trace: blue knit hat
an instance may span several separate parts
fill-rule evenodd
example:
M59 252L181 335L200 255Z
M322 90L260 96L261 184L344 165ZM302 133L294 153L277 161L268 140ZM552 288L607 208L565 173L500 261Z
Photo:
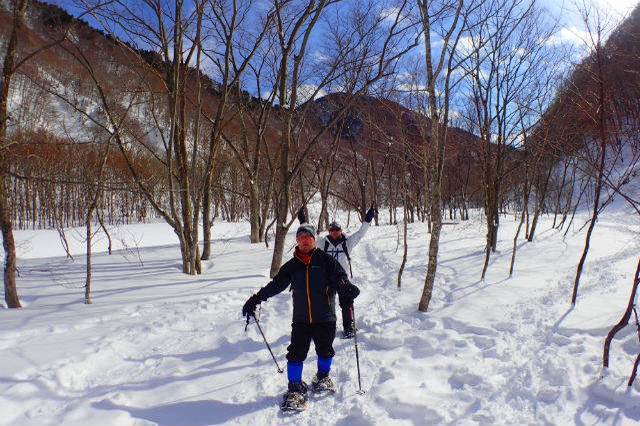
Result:
M337 221L334 221L330 223L328 229L329 230L335 229L340 230L342 229L340 225Z

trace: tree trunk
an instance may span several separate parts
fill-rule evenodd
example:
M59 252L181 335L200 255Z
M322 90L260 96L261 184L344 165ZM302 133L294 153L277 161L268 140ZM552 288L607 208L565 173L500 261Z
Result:
M487 220L487 231L485 251L485 258L481 275L481 280L484 280L485 278L492 249L492 239L495 236L494 227L495 226L493 217L490 215L488 215Z
M439 240L442 227L442 215L440 209L437 205L432 205L431 212L431 219L432 225L430 238L427 273L425 279L425 283L419 304L418 310L422 312L427 312L432 295L435 278L439 248Z
M635 274L630 297L626 310L621 319L610 331L605 339L603 355L603 368L609 368L609 359L610 345L615 335L627 325L631 315L631 313L635 305L637 291L640 284L640 258L639 258Z
M271 201L273 194L275 178L275 174L271 173L267 192L264 198L261 212L260 233L260 241L265 242L268 240L266 234L268 230L267 224L268 220L269 213L271 205Z
M529 190L528 179L528 167L525 170L525 175L522 187L523 195L523 204L519 222L516 233L514 237L512 255L510 265L509 273L509 277L511 277L513 273L514 266L517 249L517 240L521 231L523 224L525 220L525 214L528 204L528 194Z
M448 60L444 89L444 105L442 109L443 118L441 124L436 89L436 83L443 68L445 57L441 54L435 73L433 68L431 38L431 19L428 1L418 2L420 10L425 48L425 67L428 83L428 95L430 114L430 141L435 150L434 160L431 164L430 172L424 171L426 187L429 193L427 199L429 206L429 222L430 238L427 271L418 310L422 312L427 312L432 295L438 263L438 258L440 235L442 227L443 204L442 199L442 182L445 159L449 103L449 79L451 74L452 52ZM463 3L459 1L457 9L451 25L450 30L444 38L444 50L448 50L449 37L454 33ZM457 45L457 40L452 49ZM425 159L429 157L425 155Z
M407 219L407 215L406 202L404 207L403 228L403 255L397 278L397 289L401 291L401 281L403 272L406 264L408 251L407 228L408 230Z
M568 192L568 196L566 197L567 201L564 203L564 207L562 209L562 218L560 222L557 226L557 230L561 230L566 220L568 213L571 209L571 200L573 199L576 181L577 162L574 163L572 170L572 175Z
M554 218L552 228L555 229L556 225L557 218L559 213L560 207L561 196L565 185L566 178L569 162L565 160L564 165L562 180L557 194L555 206L554 211Z
M593 229L594 229L597 218L595 212L591 219L585 240L585 245L577 268L572 295L571 304L575 306L579 284L580 278L589 249L590 245L590 240Z
M4 175L0 173L0 226L3 238L3 246L5 254L4 277L4 285L5 301L8 308L20 308L21 306L18 295L15 278L16 272L16 260L15 243L14 239L11 219L9 213L9 207L7 204L7 199L5 189Z
M86 221L86 269L85 292L85 304L92 304L91 295L91 282L92 274L91 267L92 256L92 232L91 221L92 213L91 208L87 214Z
M603 77L604 79L604 71L602 68L602 47L598 45L597 57L598 61L599 81L599 119L600 153L597 178L594 193L593 211L592 216L586 236L584 249L577 268L571 303L575 307L580 278L590 245L590 239L598 217L600 205L600 199L604 177L606 157L606 150L608 138L606 126L606 112L607 106Z
M563 235L563 239L567 235L570 229L576 213L582 198L586 190L589 185L589 181L587 180L584 185L583 185L580 193L578 199L573 207L572 212L572 214L566 229Z
M104 232L107 237L108 243L108 254L111 255L112 253L112 240L110 235L104 223L104 220L99 211L97 215L99 223Z
M533 241L539 217L542 211L545 201L547 193L548 185L553 167L550 165L546 178L545 182L538 196L539 197L538 202L536 208L527 240L530 242Z
M203 240L203 251L200 260L208 260L211 255L211 237L212 239L211 230L212 226L211 213L211 183L210 179L206 178L207 180L203 189L202 214Z
M373 158L370 158L370 165L372 185L373 192L372 197L372 205L378 206L378 183L377 174L374 168L373 162ZM378 215L376 213L374 216L374 221L375 227L379 225L378 219ZM381 170L384 172L384 165Z
M494 207L493 218L493 225L491 235L491 251L495 253L497 249L498 230L499 228L500 219L497 199Z
M3 63L2 76L0 82L0 165L5 166L4 152L7 148L8 143L7 139L8 113L8 99L11 80L15 71L14 66L17 54L18 34L24 23L27 7L27 0L18 0L15 6L13 17L13 25L7 46ZM8 197L4 172L0 172L0 228L3 239L3 247L5 252L4 281L5 302L8 308L21 308L15 280L16 270L16 258L15 243L11 218L10 205Z
M288 122L285 123L285 136L286 142L282 142L279 169L279 180L280 188L277 207L276 205L276 231L274 241L274 249L270 271L270 277L275 276L281 266L284 253L284 247L288 228L286 224L290 202L291 190L291 178L289 170L289 149L291 137L291 121L292 117L290 117Z
M328 206L328 185L325 186L322 182L321 184L321 192L320 190L321 198L321 207L320 214L318 220L317 232L319 233L325 229L327 229L329 225Z
M257 184L254 179L254 181L250 183L249 199L250 229L250 241L252 244L261 242L260 227L260 206L259 193L258 189Z
M271 267L270 270L270 277L273 278L277 273L282 263L282 259L283 259L286 236L288 229L286 225L287 217L288 201L283 200L288 196L283 194L279 203L279 207L277 212L276 231L274 242L274 248Z
M513 241L513 248L511 260L509 273L509 277L513 276L513 272L516 254L517 248L517 240L525 219L525 213L524 208L521 213L521 215L517 230Z

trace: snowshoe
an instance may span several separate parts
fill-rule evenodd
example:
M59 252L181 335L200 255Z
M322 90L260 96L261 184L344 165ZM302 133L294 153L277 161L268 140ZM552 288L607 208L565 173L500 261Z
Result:
M304 411L307 407L307 387L306 383L302 382L303 383L290 383L288 391L283 395L283 401L280 406L282 411Z
M280 407L282 411L303 411L307 408L307 404L306 397L302 394L295 392L287 392L285 395L284 400L281 404Z
M335 385L329 376L327 376L320 378L316 374L312 381L312 389L314 393L321 393L326 394L331 393L335 393L336 389Z

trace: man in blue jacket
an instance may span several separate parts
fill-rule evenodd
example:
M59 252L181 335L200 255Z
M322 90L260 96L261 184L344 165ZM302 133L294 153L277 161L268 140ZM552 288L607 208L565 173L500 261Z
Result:
M332 360L335 352L332 346L336 331L335 295L339 294L341 298L353 300L359 293L358 288L350 283L344 270L334 258L316 247L315 229L312 225L305 223L300 225L296 233L296 246L293 258L284 264L270 282L249 298L243 307L243 316L254 316L256 307L260 303L290 287L293 301L293 317L291 337L291 343L288 347L287 360L288 388L281 407L286 410L303 410L306 405L307 386L302 380L303 363L313 340L318 357L316 374L312 382L312 390L317 391L335 391L335 387L329 376Z

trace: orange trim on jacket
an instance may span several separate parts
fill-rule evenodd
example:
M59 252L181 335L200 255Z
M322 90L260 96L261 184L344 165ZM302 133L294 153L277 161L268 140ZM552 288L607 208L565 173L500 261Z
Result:
M308 308L309 323L313 323L312 311L310 294L309 277L309 268L311 261L311 257L315 249L315 248L309 252L305 253L301 252L296 245L295 251L293 255L305 264L306 272L305 279L306 277L306 292Z

